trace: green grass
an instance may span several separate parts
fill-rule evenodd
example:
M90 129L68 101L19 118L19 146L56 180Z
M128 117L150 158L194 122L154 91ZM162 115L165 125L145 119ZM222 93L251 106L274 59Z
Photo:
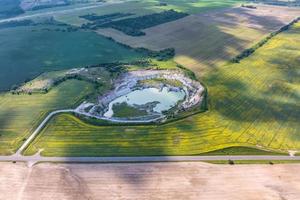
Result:
M137 52L131 49L125 47L92 32L80 31L82 30L68 32L56 31L57 27L61 29L65 27L50 25L52 26L40 25L36 26L30 26L9 28L0 30L0 45L6 48L0 48L0 71L0 91L9 89L16 84L20 84L35 77L41 73L47 71L66 69L102 63L121 61L131 61L142 58L143 54ZM45 28L51 29L46 31Z
M72 108L81 102L85 96L94 90L93 86L89 83L83 81L73 80L69 80L52 89L46 94L40 94L26 95L28 94L13 95L9 93L4 93L0 94L0 154L3 155L12 154L22 144L22 140L28 137L32 132L47 115L51 111L59 109L65 109Z
M53 156L89 156L176 155L195 155L234 146L244 146L271 150L280 152L300 149L300 124L300 109L299 105L300 95L299 68L300 46L300 22L290 30L275 37L249 57L243 60L238 64L232 64L221 67L209 74L202 80L206 85L208 90L209 108L208 112L192 116L185 119L164 125L140 126L120 126L116 127L106 126L95 126L84 123L72 115L63 114L53 118L41 134L30 146L25 154L31 154L43 147L42 155Z
M91 67L87 68L77 68L69 70L65 70L46 72L42 74L34 79L26 83L20 87L15 90L10 91L16 94L25 93L29 94L36 93L45 93L54 87L67 80L73 79L82 80L95 84L95 89L98 88L98 92L102 92L102 90L106 90L112 87L113 80L118 76L116 71L114 73L107 71L112 69L111 68L107 69L104 67ZM99 94L97 93L94 95L89 95L94 97Z
M283 153L271 151L269 151L253 148L238 146L234 146L236 147L230 147L209 152L200 155L210 156L215 155L252 155L288 155L287 153Z
M55 82L64 78L69 70L61 70L59 71L55 71L47 72L43 73L34 79L28 82L27 82L20 87L17 88L16 91L24 92L25 93L33 92L46 93L45 88L47 91L51 89Z
M114 115L112 116L116 117L125 118L144 116L148 114L145 110L143 110L127 105L127 103L120 103L122 104L117 104L113 106Z

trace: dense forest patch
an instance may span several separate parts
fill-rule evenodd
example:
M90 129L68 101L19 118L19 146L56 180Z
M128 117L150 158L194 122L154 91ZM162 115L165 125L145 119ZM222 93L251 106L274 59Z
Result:
M141 16L133 18L128 18L115 21L111 21L113 19L130 15L131 14L124 14L118 13L110 15L98 16L94 15L90 15L82 16L86 19L92 20L92 23L85 24L81 27L86 28L94 29L101 28L113 28L123 32L128 35L135 36L142 36L146 34L141 30L148 28L172 21L188 16L188 14L180 12L173 10L169 10L160 13L156 13L148 15Z
M27 26L32 25L34 24L32 20L24 20L20 21L10 21L2 23L0 23L0 29L7 28L11 28L21 26Z

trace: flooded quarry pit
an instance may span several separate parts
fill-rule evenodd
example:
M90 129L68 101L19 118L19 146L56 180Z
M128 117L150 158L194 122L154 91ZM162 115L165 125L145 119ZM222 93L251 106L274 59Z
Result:
M188 77L181 71L176 70L139 70L123 73L115 82L114 89L101 96L98 96L97 103L83 102L76 110L80 113L87 116L116 122L131 123L145 123L166 120L170 115L174 115L187 110L201 105L205 89L199 82Z
M129 106L133 106L131 107L138 106L136 107L145 105L149 103L153 103L153 111L158 113L162 113L162 111L164 111L168 110L176 105L178 101L183 100L185 96L184 90L172 91L168 89L170 88L166 87L161 88L163 89L153 88L146 88L135 90L126 95L124 95L116 99L109 104L109 110L103 115L106 117L113 117L113 106L116 104L125 103Z

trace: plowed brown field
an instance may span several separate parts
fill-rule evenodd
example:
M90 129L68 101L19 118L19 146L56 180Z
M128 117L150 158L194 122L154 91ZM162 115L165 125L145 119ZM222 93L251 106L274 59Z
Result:
M38 164L32 168L28 168L23 164L0 163L0 200L14 200L18 199L27 200L50 200L57 199L62 200L97 199L101 200L114 199L134 199L141 200L168 199L173 200L177 199L214 200L300 200L300 183L299 164L277 165L237 165L233 166L225 165L217 165L195 162L191 163L158 163L136 164L92 164L88 165Z

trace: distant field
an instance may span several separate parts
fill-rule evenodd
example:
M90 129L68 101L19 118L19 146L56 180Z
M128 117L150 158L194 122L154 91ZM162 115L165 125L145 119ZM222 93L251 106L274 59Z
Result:
M284 25L288 23L300 15L300 9L296 9L284 7L264 6L258 6L257 10L238 7L234 8L229 8L192 15L170 23L164 24L143 30L147 36L136 37L128 36L121 32L114 29L99 29L96 31L100 34L111 37L118 41L129 45L133 47L144 47L154 50L158 50L166 48L175 48L176 52L175 61L192 70L198 75L202 77L208 72L218 66L222 65L245 49L248 48L259 41L268 34L273 31L277 30Z
M231 7L239 3L246 2L242 0L193 0L195 1L187 0L166 0L162 1L156 0L156 6L160 4L158 3L161 2L168 4L165 6L159 6L164 8L165 9L174 9L178 11L185 12L192 14L203 12L211 11L211 10L229 7Z
M6 48L0 48L0 71L0 91L9 89L14 85L22 83L26 80L29 80L43 72L63 69L67 69L95 64L119 61L130 61L139 59L143 56L133 50L120 45L95 33L78 30L79 31L62 31L66 27L51 25L39 25L37 26L26 26L0 29L0 46Z
M226 8L231 7L239 3L244 2L240 0L196 0L192 1L188 0L168 0L164 1L156 0L139 0L137 1L131 1L115 4L107 5L103 7L99 8L94 8L66 14L61 14L55 15L55 19L67 23L80 26L87 21L78 16L94 13L98 15L102 15L114 13L118 12L123 13L132 13L136 15L132 17L145 15L160 12L166 10L174 9L179 12L184 12L190 14L194 14L196 13L210 11L215 9ZM161 5L160 2L166 3L166 5Z
M212 73L208 73L202 80L208 88L209 100L209 111L169 124L157 126L95 126L84 123L72 115L64 114L54 117L36 140L27 149L26 154L32 154L43 148L42 154L48 156L108 156L143 155L194 155L234 146L242 146L255 147L279 151L300 150L300 137L299 133L300 109L299 105L300 95L299 68L300 46L300 23L297 23L292 29L273 38L266 45L259 49L255 53L238 64L232 64L221 67Z
M0 154L11 154L23 143L22 140L30 135L32 132L46 116L51 111L59 109L73 108L77 104L82 102L84 96L85 96L93 91L93 86L86 82L75 80L69 80L54 88L47 94L36 94L30 95L26 94L14 95L7 93L0 94Z

